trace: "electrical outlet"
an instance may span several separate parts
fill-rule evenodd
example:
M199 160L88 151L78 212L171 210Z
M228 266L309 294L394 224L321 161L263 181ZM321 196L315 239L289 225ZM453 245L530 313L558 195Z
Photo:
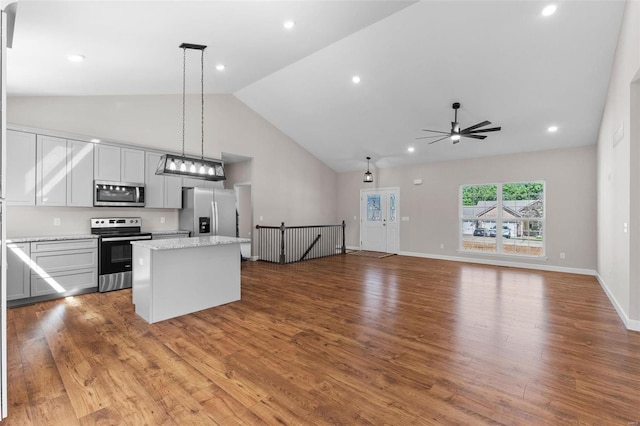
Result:
M444 249L444 245L442 242L440 245L440 249Z
M165 223L165 217L161 217L160 219L160 223L163 223L161 224Z
M565 254L566 253L562 252L560 254L560 259L565 259Z
M259 219L261 221L263 221L263 216L260 216Z
M53 223L54 226L60 226L61 224L61 219L59 218L54 218Z

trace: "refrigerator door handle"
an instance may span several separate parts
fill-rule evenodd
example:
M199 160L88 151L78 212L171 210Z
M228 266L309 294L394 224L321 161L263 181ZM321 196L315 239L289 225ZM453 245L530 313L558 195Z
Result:
M217 202L213 201L212 202L213 223L212 235L218 235L218 215Z

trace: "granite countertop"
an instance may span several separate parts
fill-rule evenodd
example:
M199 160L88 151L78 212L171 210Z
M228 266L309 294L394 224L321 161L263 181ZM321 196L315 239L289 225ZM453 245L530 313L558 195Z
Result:
M154 250L168 250L199 247L232 244L250 243L251 239L219 236L210 236L208 237L201 237L183 238L163 240L150 240L132 241L130 244Z
M183 230L155 230L151 231L147 231L154 235L161 235L180 234L189 234L189 231Z
M98 235L88 234L76 234L72 235L48 236L17 237L7 238L7 243L21 243L43 241L60 241L64 240L87 239L96 239L100 237Z

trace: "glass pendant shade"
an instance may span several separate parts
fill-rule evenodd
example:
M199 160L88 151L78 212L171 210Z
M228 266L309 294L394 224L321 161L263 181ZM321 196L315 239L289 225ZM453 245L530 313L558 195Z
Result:
M368 183L372 183L373 181L373 176L369 169L369 162L371 158L370 157L366 157L367 159L367 170L364 174L364 177L363 182Z
M225 180L224 167L221 161L197 158L183 157L178 155L166 154L161 157L156 171L156 175L162 175L181 176L204 180L215 181ZM192 164L187 168L187 163ZM177 168L175 164L181 164ZM172 163L175 165L172 170ZM208 169L208 173L204 172Z

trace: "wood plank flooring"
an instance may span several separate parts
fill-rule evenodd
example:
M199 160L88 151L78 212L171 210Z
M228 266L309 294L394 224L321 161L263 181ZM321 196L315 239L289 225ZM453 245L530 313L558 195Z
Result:
M630 425L640 421L640 333L627 331L594 277L394 256L382 259L345 255L282 266L250 261L242 265L242 301L150 325L135 315L129 290L102 294L91 294L8 310L8 350L9 416L2 425L248 425L269 424L304 425L342 424L346 425L513 424L517 425L566 424Z

